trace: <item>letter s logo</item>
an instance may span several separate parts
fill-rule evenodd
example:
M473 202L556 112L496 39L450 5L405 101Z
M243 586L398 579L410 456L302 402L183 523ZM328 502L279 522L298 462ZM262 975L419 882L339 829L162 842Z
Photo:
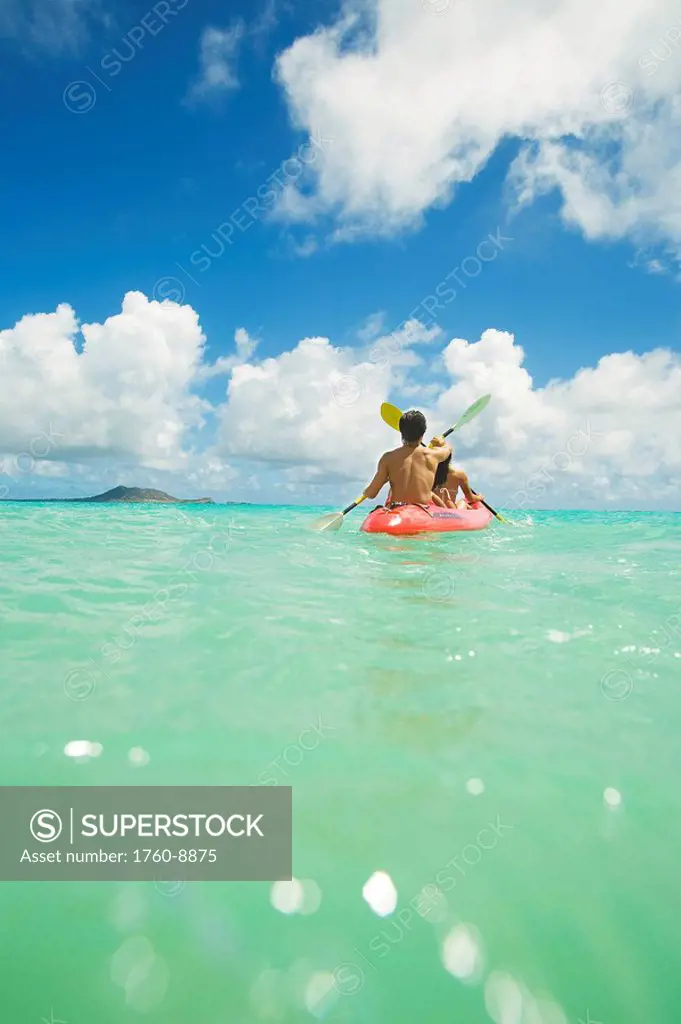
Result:
M62 830L62 822L60 816L54 811L48 809L44 809L35 813L31 819L30 824L30 830L33 836L37 841L44 842L51 842L58 838Z

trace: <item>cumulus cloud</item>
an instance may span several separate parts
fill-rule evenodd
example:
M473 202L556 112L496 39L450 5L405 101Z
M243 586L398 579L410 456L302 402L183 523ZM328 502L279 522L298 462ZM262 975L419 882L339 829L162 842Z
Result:
M209 26L203 29L200 42L200 72L190 87L187 97L189 103L211 100L238 89L239 83L236 73L236 66L240 44L244 34L244 26L242 22L237 22L228 29L221 29Z
M0 332L0 452L24 452L43 435L56 438L46 457L56 460L72 461L113 455L149 466L168 467L182 464L182 444L192 428L201 426L207 404L191 391L202 360L205 339L192 307L151 301L139 292L125 295L120 313L99 324L80 324L72 307L62 303L54 313L26 315L12 328Z
M375 467L377 455L398 437L381 423L378 413L382 400L407 398L424 409L433 432L444 430L480 395L491 392L494 399L482 415L456 436L456 459L467 467L478 486L508 498L508 507L653 506L659 502L672 507L680 501L681 457L676 439L681 429L681 359L665 349L638 355L628 352L604 356L595 367L584 368L567 381L555 380L538 389L524 364L526 355L511 333L489 329L475 342L453 338L441 352L445 378L415 385L409 379L411 348L386 350L382 357L358 360L356 350L333 347L327 338L306 338L289 353L234 370L221 416L221 446L225 452L274 466L293 465L305 470L294 475L297 482L323 481L335 475L357 483L366 482Z
M367 343L360 348L333 346L328 338L305 338L292 350L259 363L234 367L227 389L227 401L220 410L219 446L225 454L278 465L293 464L315 469L325 468L330 476L356 479L373 465L381 445L394 440L377 413L392 388L402 386L410 372L425 364L418 347L431 343L442 334L439 327L427 327L412 319L391 334L372 339L370 335L380 328L378 319L372 317L363 329Z
M367 465L367 451L376 451L387 435L376 413L388 390L389 369L370 362L359 362L352 349L335 348L327 338L305 338L292 350L257 364L245 364L234 368L228 385L226 402L220 411L219 445L226 455L242 457L284 467L292 465L319 467L327 465L332 472L353 478Z
M476 176L503 138L515 137L526 142L511 177L524 202L553 187L562 191L564 217L592 238L630 235L662 239L681 247L681 144L677 130L681 76L681 21L676 0L554 0L519 0L511 5L504 0L457 0L436 16L436 6L407 0L346 0L336 22L296 41L278 58L277 73L295 123L300 128L322 127L335 141L324 162L315 167L316 185L313 195L286 197L287 208L299 218L331 213L339 219L338 237L351 238L361 232L392 233L417 224L427 208L450 200L457 185Z
M656 499L678 505L680 497L681 453L674 439L681 428L681 361L678 355L662 348L639 356L631 352L604 355L595 367L581 368L569 381L555 380L538 389L524 365L525 354L510 333L488 329L476 344L455 338L444 348L444 362L454 383L436 399L432 409L439 422L452 420L481 393L491 392L495 398L483 415L456 437L462 458L469 459L475 472L502 484L509 495L510 506L568 503L573 506L622 502L626 505L654 505Z
M80 493L92 492L89 482L106 477L107 486L140 480L179 493L222 491L279 502L283 495L334 501L368 482L381 452L399 440L378 416L382 401L424 408L433 434L447 428L480 395L490 392L494 398L481 416L456 434L456 461L468 469L476 486L507 507L678 507L681 500L681 357L667 350L612 353L567 379L535 385L522 347L511 333L489 328L477 340L447 339L442 332L412 320L391 334L382 334L383 318L374 315L359 329L365 342L361 347L337 347L327 338L309 337L277 356L259 359L256 341L242 328L236 330L234 352L209 365L197 313L190 307L129 292L119 313L98 324L80 324L73 309L64 303L54 313L26 315L13 327L0 332L0 472L4 473L1 495L14 494L26 473L79 480ZM211 406L197 393L206 381L220 373L229 374L224 399Z

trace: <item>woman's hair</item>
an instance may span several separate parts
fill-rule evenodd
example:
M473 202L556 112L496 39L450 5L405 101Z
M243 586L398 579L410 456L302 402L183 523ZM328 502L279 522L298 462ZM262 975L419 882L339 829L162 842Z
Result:
M452 456L450 454L447 459L439 463L436 472L433 485L433 488L441 487L445 485L450 466Z

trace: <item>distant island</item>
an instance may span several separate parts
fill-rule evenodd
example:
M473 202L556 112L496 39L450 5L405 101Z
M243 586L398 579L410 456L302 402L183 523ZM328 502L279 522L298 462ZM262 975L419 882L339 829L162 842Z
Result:
M103 493L92 497L69 499L65 499L76 502L144 502L198 504L214 504L213 498L205 497L193 499L183 499L174 497L162 491L153 489L119 486Z
M215 504L214 500L209 497L190 499L176 498L162 491L153 489L118 486L98 495L81 498L52 498L42 499L28 498L12 499L2 498L1 501L13 500L23 502L42 504L46 502L65 503L107 503L111 502L126 503L165 503L188 504Z

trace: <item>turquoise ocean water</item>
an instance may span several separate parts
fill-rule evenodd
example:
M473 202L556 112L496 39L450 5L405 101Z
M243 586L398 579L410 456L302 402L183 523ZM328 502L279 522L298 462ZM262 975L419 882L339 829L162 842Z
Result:
M479 534L433 538L372 538L359 534L359 512L335 535L314 535L306 528L318 510L235 506L105 506L4 503L0 506L1 784L276 784L293 786L295 883L89 884L0 883L0 1016L9 1022L251 1024L307 1021L494 1024L665 1024L679 1019L677 971L679 808L677 781L681 674L681 517L671 514L530 513Z

